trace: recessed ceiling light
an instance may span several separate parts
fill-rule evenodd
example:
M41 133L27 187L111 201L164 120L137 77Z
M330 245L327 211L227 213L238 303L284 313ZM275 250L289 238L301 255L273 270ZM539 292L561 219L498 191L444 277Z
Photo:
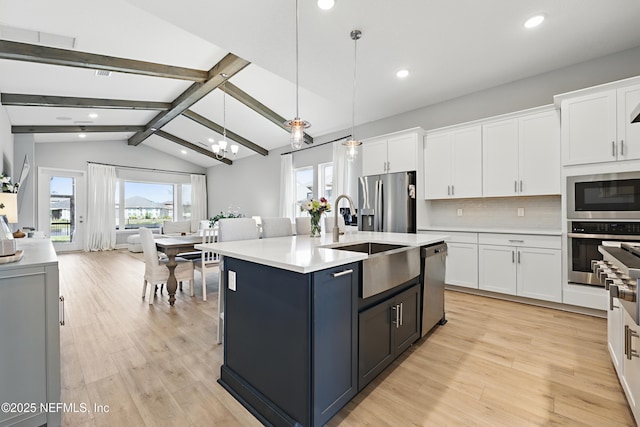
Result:
M214 141L214 139L212 138L208 138L208 142L213 143Z
M525 21L525 23L523 24L525 28L529 29L534 28L538 26L543 22L545 18L544 15L537 15L532 17Z
M86 138L86 134L82 133L77 136L80 138Z
M409 75L409 71L405 69L404 69L397 71L396 76L399 78L405 78Z
M184 155L188 154L187 153L187 151L185 150L181 150L181 153Z
M97 118L98 116L98 114L96 113L90 113L89 116L91 118Z
M317 4L319 8L324 10L328 10L334 7L335 1L333 0L318 0L317 3Z

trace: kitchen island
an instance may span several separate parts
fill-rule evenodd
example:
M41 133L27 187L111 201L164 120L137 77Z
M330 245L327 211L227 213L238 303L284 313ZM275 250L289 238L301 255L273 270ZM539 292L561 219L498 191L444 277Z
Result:
M197 249L213 250L222 256L220 286L222 298L220 311L224 313L224 359L219 382L264 424L316 426L324 424L355 396L366 383L362 374L363 352L381 353L380 362L368 363L366 382L383 370L392 360L420 337L420 311L421 307L419 269L415 276L379 294L362 298L363 263L376 256L363 252L340 249L336 247L366 243L412 248L412 263L420 264L418 248L445 241L446 236L368 232L351 232L340 237L340 242L334 244L330 234L317 238L297 236L196 245ZM384 321L389 332L372 342L359 340L359 323L366 317L375 328ZM386 308L380 316L379 307Z

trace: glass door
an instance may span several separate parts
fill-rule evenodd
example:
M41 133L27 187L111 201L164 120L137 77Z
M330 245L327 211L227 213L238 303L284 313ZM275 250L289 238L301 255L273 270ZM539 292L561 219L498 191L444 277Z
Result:
M39 168L38 179L38 229L51 239L57 252L84 250L85 213L85 171L74 171L44 168Z

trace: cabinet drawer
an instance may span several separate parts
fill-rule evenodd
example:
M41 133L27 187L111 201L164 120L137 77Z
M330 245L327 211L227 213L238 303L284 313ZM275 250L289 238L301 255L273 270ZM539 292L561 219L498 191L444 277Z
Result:
M516 246L555 249L561 249L561 236L537 235L507 234L479 233L478 240L479 244Z

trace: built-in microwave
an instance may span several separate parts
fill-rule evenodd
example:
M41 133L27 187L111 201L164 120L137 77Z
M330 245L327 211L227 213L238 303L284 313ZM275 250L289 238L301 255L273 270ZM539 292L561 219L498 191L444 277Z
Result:
M567 219L621 219L640 220L640 172L626 172L618 173L567 177Z

